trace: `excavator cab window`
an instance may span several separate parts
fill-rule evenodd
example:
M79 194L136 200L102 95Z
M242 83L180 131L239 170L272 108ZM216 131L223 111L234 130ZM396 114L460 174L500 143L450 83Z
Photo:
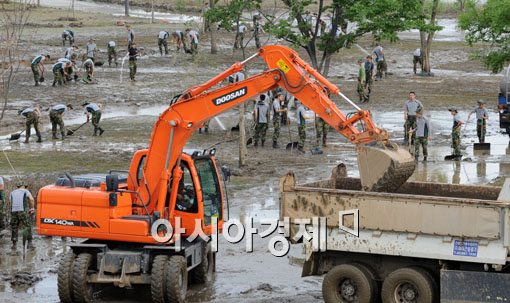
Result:
M146 155L143 155L140 160L137 170L137 182L139 186L140 184L140 182L143 176L143 170L146 159Z
M219 181L215 165L213 161L209 158L200 158L194 160L202 190L204 214L204 225L211 225L211 217L217 217L219 222L222 218L222 200Z
M180 211L192 213L198 213L198 207L195 188L193 184L193 180L188 166L187 164L180 164L183 171L182 177L179 183L179 185L175 208Z

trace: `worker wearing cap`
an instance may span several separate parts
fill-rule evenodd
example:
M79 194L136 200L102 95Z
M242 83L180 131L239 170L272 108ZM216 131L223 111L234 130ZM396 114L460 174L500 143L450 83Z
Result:
M254 146L257 147L259 139L261 142L261 146L264 146L266 134L268 126L268 122L270 117L269 105L265 102L266 98L266 94L261 94L257 103L254 110L255 131L254 140Z
M22 182L18 182L17 189L10 193L11 227L11 231L12 249L17 250L18 231L21 227L23 240L23 246L27 240L28 242L28 248L33 248L32 243L32 234L30 220L30 215L35 212L34 205L34 199L30 191L26 189L26 185Z
M87 122L91 121L93 125L94 129L94 133L93 136L97 136L97 132L99 131L99 136L100 136L104 133L104 129L102 129L99 125L102 113L102 104L92 103L87 102L81 105L85 108L85 113L87 116Z
M4 189L5 191L5 186L3 177L0 176L0 231L2 231L5 227L6 213L6 209L5 205L6 203Z
M42 139L39 127L39 120L41 113L39 106L34 106L36 107L32 107L26 108L20 111L19 112L20 115L26 118L25 124L26 126L26 138L24 142L25 143L29 143L29 139L31 134L31 127L33 126L36 132L36 135L38 138L37 142L39 143L42 142Z
M65 104L58 104L51 107L49 115L51 124L52 124L52 138L54 139L58 139L57 134L56 136L57 130L57 126L60 126L61 138L63 141L65 138L65 128L63 120L63 115L64 115L66 111L74 109L73 108L71 104L63 105Z
M452 140L453 156L459 157L462 156L460 148L461 138L461 126L463 125L463 121L459 117L457 109L451 108L449 110L451 113L453 117L452 136Z
M272 106L273 112L273 123L274 131L272 139L273 141L273 148L278 148L278 139L280 134L281 120L281 113L286 112L287 112L287 108L281 108L281 103L284 102L285 98L283 91L279 90L276 94L276 98L273 102Z
M414 155L417 162L420 154L420 146L422 147L423 155L423 161L427 161L428 153L428 148L427 150L429 135L430 137L430 127L428 119L423 116L423 109L416 110L416 128L413 130L416 136L415 141L415 153Z
M168 45L167 40L169 36L169 33L166 31L160 31L158 35L158 45L161 56L163 55L163 46L165 50L165 55L168 55Z
M366 75L365 68L363 65L363 59L359 58L357 62L359 67L358 71L358 75L357 92L359 97L359 101L360 103L364 102L365 98L365 94L364 89L365 91Z
M404 143L408 142L409 131L416 128L416 113L419 109L423 110L423 105L420 101L416 99L416 93L411 91L409 94L409 99L405 102L404 107L404 113L405 125L404 123L405 132ZM412 133L411 138L411 143L414 143L416 133Z
M112 40L107 43L108 60L109 66L110 68L113 60L114 62L116 67L118 66L117 57L116 46L116 42Z
M42 54L37 56L32 60L31 64L31 68L34 76L35 86L39 86L39 83L44 81L43 72L44 74L44 65L45 61L50 59L50 55L42 55Z
M97 45L95 44L93 39L90 39L86 46L87 58L93 60L91 61L95 62L95 56L97 49Z
M474 112L476 114L477 124L477 134L479 141L479 143L484 143L485 141L486 127L486 122L488 119L488 112L486 108L485 107L485 103L483 100L479 100L478 103L478 107L471 111L468 116L468 121L470 117Z
M370 56L367 56L364 65L366 81L365 82L364 89L367 92L364 97L364 102L368 102L370 100L370 96L372 87L375 68L375 66L372 60L372 56L368 55Z

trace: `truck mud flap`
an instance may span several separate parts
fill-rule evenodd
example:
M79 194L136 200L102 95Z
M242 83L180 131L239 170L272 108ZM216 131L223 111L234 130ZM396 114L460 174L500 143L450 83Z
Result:
M441 303L448 303L473 302L506 302L510 301L510 274L487 272L466 271L446 270L442 270L440 278L441 290Z

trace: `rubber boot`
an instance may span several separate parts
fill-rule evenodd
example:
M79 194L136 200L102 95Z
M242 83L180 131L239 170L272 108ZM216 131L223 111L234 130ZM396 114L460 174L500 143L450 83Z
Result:
M97 131L99 130L95 128L94 131L94 132L93 136L97 136Z
M39 82L35 82L35 85L36 87L39 86Z
M13 251L17 250L17 242L13 242L11 247L11 251L12 249Z
M35 246L32 244L32 240L28 240L27 249L31 250L34 249L35 249Z
M205 133L208 133L208 128L206 126L205 131Z
M202 134L202 128L199 128L199 134Z
M65 133L66 132L61 132L61 139L64 140L66 136Z
M52 135L52 139L58 139L58 136L57 138L56 133L53 133Z
M265 141L266 140L261 140L261 146L264 147Z
M38 137L37 141L35 142L40 143L42 142L42 139L40 135L36 136Z
M104 129L100 128L99 129L99 136L100 136L104 133Z
M273 141L273 143L272 147L274 148L278 148L279 147L277 143L277 141Z
M423 161L423 162L427 162L427 156L424 156Z

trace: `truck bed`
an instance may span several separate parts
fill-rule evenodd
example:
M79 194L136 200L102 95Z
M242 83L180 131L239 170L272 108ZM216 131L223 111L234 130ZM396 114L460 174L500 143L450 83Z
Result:
M290 217L291 223L298 219L306 219L314 217L327 217L327 250L425 258L494 264L505 264L508 254L509 238L510 182L505 182L504 187L460 185L420 182L407 182L396 192L366 192L361 190L360 179L346 177L345 170L338 166L333 172L331 179L307 184L297 184L294 176L291 172L280 180L281 198L281 218ZM339 227L339 211L359 209L359 238L342 231ZM344 225L352 224L352 219L344 221ZM296 225L292 224L291 232L296 230Z

